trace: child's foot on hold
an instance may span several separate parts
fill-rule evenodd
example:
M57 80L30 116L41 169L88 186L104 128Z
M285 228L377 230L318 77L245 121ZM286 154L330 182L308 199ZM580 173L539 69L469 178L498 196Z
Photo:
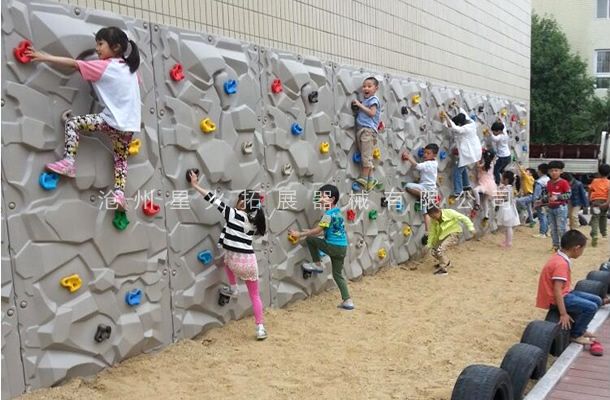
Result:
M54 162L46 164L45 167L48 170L67 177L74 178L76 173L74 163L75 162L64 157L64 159Z
M346 310L353 310L355 307L351 298L343 301L338 307L339 308Z
M319 273L323 272L323 268L322 267L317 265L314 263L304 263L303 265L303 269L307 271L313 272L317 272Z
M234 287L224 286L220 289L221 294L222 294L228 297L233 298L238 296L238 291L237 286Z
M268 336L263 324L258 324L256 327L256 339L260 341L263 340L265 340Z

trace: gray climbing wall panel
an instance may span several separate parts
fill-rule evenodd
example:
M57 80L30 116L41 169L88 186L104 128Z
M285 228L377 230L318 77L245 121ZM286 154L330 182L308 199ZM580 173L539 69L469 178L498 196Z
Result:
M15 396L24 390L53 385L69 377L94 373L121 360L252 314L246 287L240 287L241 296L223 306L218 304L218 289L227 282L223 268L223 252L216 244L224 222L219 212L191 188L185 177L187 168L199 168L201 185L217 192L228 205L234 205L241 190L252 189L261 192L269 232L255 241L263 305L279 307L333 287L328 259L323 258L327 272L304 279L300 266L311 258L304 242L292 244L286 232L315 226L322 213L313 203L314 191L327 182L337 185L350 243L345 268L346 276L353 280L420 255L424 223L415 198L401 190L405 182L417 181L419 173L400 157L404 151L417 155L428 142L440 145L438 185L442 204L469 214L472 201L448 205L447 198L452 191L451 172L456 161L454 138L438 117L441 110L454 115L453 105L463 107L476 122L483 145L490 147L489 128L498 117L507 125L515 158L527 157L528 133L527 105L505 99L329 62L204 33L196 33L106 13L44 2L3 1L2 5L2 191L2 327L3 399ZM109 140L97 134L81 138L76 179L62 178L54 191L44 191L37 183L44 164L62 155L64 116L91 113L101 109L89 86L75 73L49 65L16 63L11 50L23 39L30 39L38 49L54 54L75 57L95 45L92 36L101 26L121 26L139 46L143 121L139 151L130 157L127 190L130 224L123 232L113 228L114 211L106 209L105 196L112 187L112 158ZM364 197L352 191L352 182L359 174L351 100L362 97L362 81L372 75L381 82L377 94L382 104L382 121L375 152L375 175L383 184ZM78 273L83 285L73 293L60 286L61 279ZM143 291L142 304L131 308L124 302L126 293L134 288ZM93 338L100 323L112 328L110 338L98 344ZM149 199L159 206L159 213L148 217L141 206ZM486 230L495 229L492 206L490 223ZM482 229L480 214L474 222Z
M5 201L8 205L7 218L13 252L15 300L20 307L19 326L25 371L25 382L28 389L53 385L67 377L94 373L125 358L171 343L172 324L166 316L170 313L169 277L161 273L166 256L166 234L162 214L152 219L143 216L140 205L136 204L144 194L160 188L159 164L149 30L144 22L115 15L49 3L28 3L3 1L2 52L2 176ZM143 130L138 136L144 144L137 155L131 157L126 195L132 208L130 225L122 232L115 229L112 223L114 212L106 209L104 195L113 187L112 154L106 139L97 135L82 138L77 159L78 171L75 179L61 179L56 190L44 191L37 182L45 164L63 153L63 123L60 116L68 109L76 115L89 113L98 109L88 85L76 73L39 63L18 64L13 57L12 50L22 39L30 39L39 50L72 58L94 45L92 33L109 24L121 27L140 45L142 86ZM83 286L72 292L60 286L60 279L79 274ZM143 293L141 306L131 307L125 303L126 291L139 288ZM93 339L99 324L110 325L112 336L100 344Z

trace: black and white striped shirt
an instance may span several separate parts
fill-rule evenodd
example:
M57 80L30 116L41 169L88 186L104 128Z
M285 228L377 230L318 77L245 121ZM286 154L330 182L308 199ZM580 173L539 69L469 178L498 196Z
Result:
M204 199L217 207L224 217L226 224L223 228L220 236L218 244L228 250L241 253L254 253L252 242L255 231L253 226L249 221L245 212L226 205L225 203L215 197L213 193L208 192Z

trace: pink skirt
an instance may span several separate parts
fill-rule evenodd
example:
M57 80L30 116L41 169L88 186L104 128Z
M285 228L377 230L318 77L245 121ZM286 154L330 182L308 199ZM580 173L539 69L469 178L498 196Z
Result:
M256 255L253 253L239 253L225 250L224 262L226 267L227 267L234 273L236 277L240 278L241 280L254 281L258 280L258 269Z

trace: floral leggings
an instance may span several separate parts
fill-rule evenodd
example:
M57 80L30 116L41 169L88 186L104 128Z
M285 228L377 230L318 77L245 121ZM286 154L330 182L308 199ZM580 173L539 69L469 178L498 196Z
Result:
M79 146L80 133L100 132L106 134L112 139L114 158L114 192L120 192L124 194L126 182L128 149L134 132L124 132L116 129L107 124L99 114L88 114L70 118L66 121L65 128L65 137L64 158L74 162Z

